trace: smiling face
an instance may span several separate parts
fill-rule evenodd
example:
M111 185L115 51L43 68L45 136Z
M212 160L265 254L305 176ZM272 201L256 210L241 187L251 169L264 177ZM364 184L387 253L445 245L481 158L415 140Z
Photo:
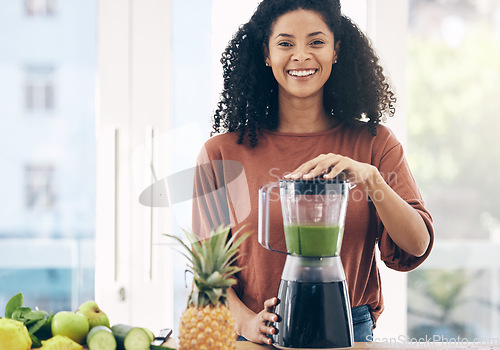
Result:
M271 67L275 78L279 85L280 97L295 98L322 97L323 87L331 74L332 66L337 58L338 45L335 46L334 35L324 21L321 15L313 11L300 9L285 14L279 17L274 24L269 40L268 46L264 48L264 52L266 64Z

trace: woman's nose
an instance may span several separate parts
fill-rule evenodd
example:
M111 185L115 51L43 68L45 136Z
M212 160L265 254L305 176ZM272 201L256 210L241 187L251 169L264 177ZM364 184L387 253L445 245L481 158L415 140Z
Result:
M306 47L305 48L297 47L297 48L293 55L292 59L295 61L300 62L304 62L312 58Z

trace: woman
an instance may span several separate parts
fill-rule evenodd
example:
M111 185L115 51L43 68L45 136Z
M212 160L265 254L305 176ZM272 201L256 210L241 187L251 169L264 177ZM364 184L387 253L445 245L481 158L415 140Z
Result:
M320 176L331 178L344 171L356 185L350 196L341 255L346 275L353 316L355 341L367 341L383 308L380 279L375 259L375 244L379 246L382 260L391 268L407 272L423 262L430 252L433 240L432 222L405 159L402 147L390 130L378 123L387 115L393 116L395 99L387 83L377 58L364 34L347 18L341 14L339 0L263 0L248 23L242 26L227 47L221 61L224 68L224 89L214 117L213 130L217 135L207 141L199 156L199 166L195 184L194 231L204 232L221 224L230 224L234 233L243 226L253 234L241 247L237 264L246 268L237 275L238 282L229 292L228 301L240 338L259 343L270 343L269 335L276 331L268 324L278 318L271 310L276 303L276 297L285 256L262 248L257 242L258 188L279 178L306 179ZM284 227L278 202L271 209L271 233L282 232ZM274 248L285 250L284 239Z

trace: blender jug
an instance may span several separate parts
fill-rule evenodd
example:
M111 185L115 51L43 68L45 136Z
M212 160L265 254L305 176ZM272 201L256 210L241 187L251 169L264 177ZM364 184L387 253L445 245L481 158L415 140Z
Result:
M259 243L267 249L288 255L281 278L278 294L279 303L274 310L280 320L272 325L279 331L272 336L275 348L325 348L348 347L353 346L352 318L345 276L340 257L347 205L351 183L338 177L330 180L318 178L310 180L283 180L263 186L259 191ZM286 247L286 253L275 249L270 246L269 214L271 190L279 188Z
M270 247L269 217L270 197L272 190L279 187L287 254L306 257L318 257L339 256L342 242L345 218L350 185L347 181L337 178L330 180L319 179L307 180L280 180L276 183L270 183L262 187L259 192L259 243L269 250L281 252Z

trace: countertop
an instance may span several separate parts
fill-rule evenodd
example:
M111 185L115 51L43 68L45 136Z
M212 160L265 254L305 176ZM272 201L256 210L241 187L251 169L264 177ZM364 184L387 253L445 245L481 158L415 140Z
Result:
M398 342L388 343L379 342L365 343L366 342L359 343L355 343L354 347L347 349L365 349L388 350L401 349L405 350L426 349L455 349L484 350L500 349L500 338L487 341L475 343L458 341L454 342L432 342L410 343L407 344ZM252 349L257 350L272 349L276 350L278 348L268 345L261 345L245 341L239 341L236 345L236 350L243 350ZM175 341L172 339L163 345L176 348ZM299 349L303 350L307 349Z

